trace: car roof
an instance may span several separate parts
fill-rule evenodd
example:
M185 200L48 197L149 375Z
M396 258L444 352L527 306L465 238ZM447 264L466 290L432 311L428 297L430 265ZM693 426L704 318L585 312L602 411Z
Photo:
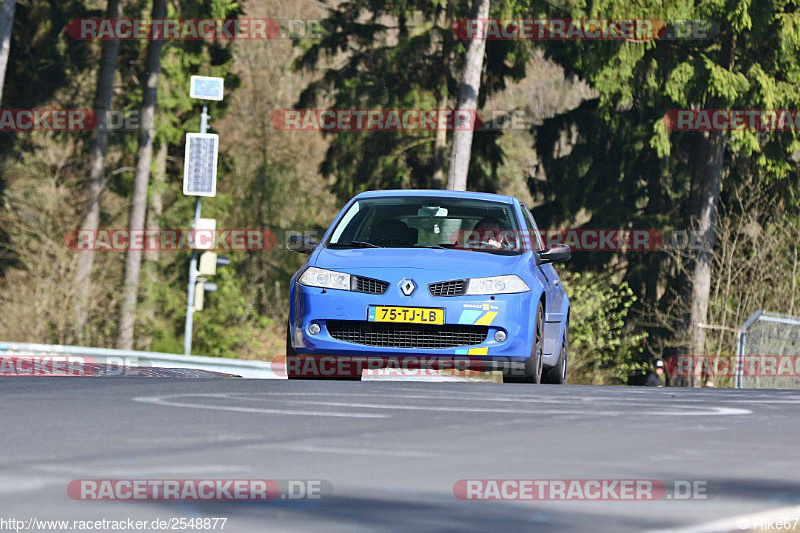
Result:
M369 198L399 196L418 196L416 197L428 196L448 198L464 198L485 200L506 203L513 203L514 197L506 195L501 195L490 193L463 191L459 191L436 189L398 189L393 190L367 191L359 194L354 198Z

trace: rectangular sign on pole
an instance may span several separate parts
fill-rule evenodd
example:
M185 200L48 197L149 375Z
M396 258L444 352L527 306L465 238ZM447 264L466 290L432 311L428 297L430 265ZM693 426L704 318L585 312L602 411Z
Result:
M213 197L216 193L217 163L219 138L217 134L195 133L187 133L186 138L183 191L184 195Z
M224 82L223 78L200 76L191 76L190 93L191 98L222 101L223 97L223 88Z

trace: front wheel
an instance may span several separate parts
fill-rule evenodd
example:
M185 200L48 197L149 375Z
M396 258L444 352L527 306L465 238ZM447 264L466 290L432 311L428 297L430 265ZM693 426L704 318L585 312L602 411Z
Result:
M286 349L285 354L287 357L297 355L292 345L292 340L290 323L287 320L286 335Z
M549 370L545 377L545 382L555 384L567 384L568 345L568 322L565 327L564 336L557 364Z
M538 304L535 325L534 337L530 357L525 361L523 377L506 377L503 381L512 382L533 383L538 384L542 382L543 364L544 326L544 308L541 300Z
M292 369L299 368L299 361L296 356L298 356L292 345L291 325L287 320L286 335L286 348L285 352L286 358L285 362L287 375L287 379L302 379L304 378Z

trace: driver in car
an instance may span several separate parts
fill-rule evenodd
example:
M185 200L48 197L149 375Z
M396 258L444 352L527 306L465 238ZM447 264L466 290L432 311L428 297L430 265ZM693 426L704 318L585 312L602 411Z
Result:
M480 241L481 245L492 248L499 249L511 246L507 228L504 228L500 220L494 217L485 217L478 222L473 228L473 232L477 233L478 240Z

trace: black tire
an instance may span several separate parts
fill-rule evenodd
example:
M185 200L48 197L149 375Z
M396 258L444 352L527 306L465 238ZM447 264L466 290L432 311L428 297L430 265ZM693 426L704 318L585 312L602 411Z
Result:
M292 343L290 323L287 320L286 335L286 371L288 379L304 379L304 377L296 375L295 373L288 370L291 368L295 368L298 366L297 361L289 361L292 359L296 359L296 352L293 347Z
M525 363L523 376L511 377L504 377L504 382L521 383L533 383L538 384L542 382L543 366L544 324L544 308L541 300L537 307L534 336L530 356Z
M297 355L292 345L292 341L290 329L290 324L287 320L286 335L286 352L285 354L287 357Z
M557 364L548 371L545 376L545 383L556 384L567 384L568 354L568 330L569 324L567 323L565 328L564 337Z

